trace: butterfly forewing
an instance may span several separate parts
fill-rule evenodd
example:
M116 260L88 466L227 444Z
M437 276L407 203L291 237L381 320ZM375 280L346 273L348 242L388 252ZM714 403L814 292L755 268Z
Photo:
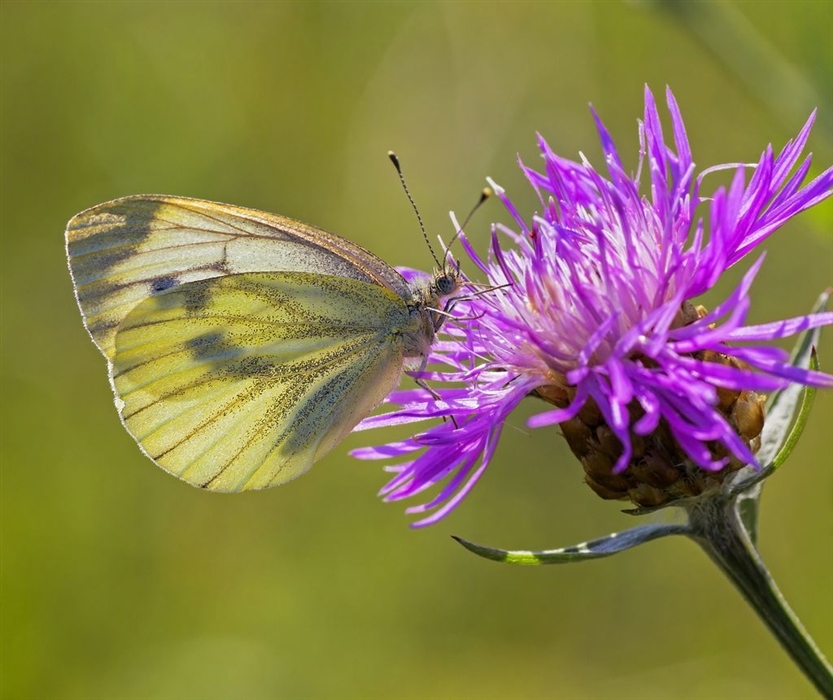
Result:
M379 285L336 276L289 272L238 274L187 283L158 293L137 305L120 324L114 340L112 378L124 424L150 457L165 469L192 484L221 491L263 488L283 483L305 472L314 461L338 442L397 385L403 363L403 339L418 332L418 320L399 296Z
M69 222L66 235L69 261L77 298L88 330L103 353L112 360L117 327L134 307L147 297L190 282L248 272L291 271L311 272L357 280L385 287L404 300L410 299L411 290L401 275L373 254L345 239L292 219L255 210L196 199L150 195L139 195L110 201L80 213Z

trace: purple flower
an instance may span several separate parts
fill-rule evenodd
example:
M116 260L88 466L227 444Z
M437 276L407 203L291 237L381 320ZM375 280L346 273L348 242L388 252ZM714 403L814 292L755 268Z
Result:
M516 230L495 224L487 260L480 259L462 235L463 248L486 279L486 288L469 286L469 299L457 301L430 358L432 370L413 374L433 383L433 391L417 388L393 393L389 398L399 409L364 420L359 430L441 417L442 421L404 441L356 450L353 454L364 459L407 460L386 468L395 475L381 492L388 501L405 499L438 485L436 497L407 511L425 515L415 526L431 525L449 513L466 495L491 461L506 417L522 399L532 395L550 404L528 422L533 428L557 424L584 467L589 485L604 498L626 498L647 507L713 489L729 471L754 461L764 417L761 394L792 382L821 387L833 387L832 376L792 366L785 351L762 343L833 322L833 313L822 313L757 325L746 325L750 287L765 258L761 252L733 293L710 311L692 302L717 283L721 275L792 217L833 193L833 167L802 187L810 166L809 156L798 164L815 116L777 156L767 147L756 165L719 165L696 175L681 115L670 89L667 93L674 146L665 143L653 95L646 87L644 121L639 124L640 158L636 176L626 173L610 135L594 113L605 156L606 177L582 158L578 163L555 155L541 137L543 172L520 166L540 198L540 212L525 220L500 187L494 188L515 221ZM703 179L709 172L734 169L731 185L703 196Z

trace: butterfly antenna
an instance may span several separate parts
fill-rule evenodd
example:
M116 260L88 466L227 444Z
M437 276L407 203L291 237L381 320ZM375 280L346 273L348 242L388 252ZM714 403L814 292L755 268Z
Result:
M475 213L494 193L490 187L485 187L481 192L479 199L467 216L464 221L461 228L465 228Z
M464 221L450 241L447 247L450 247L461 234L475 213L494 193L490 187L485 187L481 192L478 202L476 203L467 216Z
M413 198L407 186L398 157L393 151L388 151L388 156L396 169L398 175L402 186L409 201L415 213L425 241L434 260L438 268L441 266L429 239L421 216Z

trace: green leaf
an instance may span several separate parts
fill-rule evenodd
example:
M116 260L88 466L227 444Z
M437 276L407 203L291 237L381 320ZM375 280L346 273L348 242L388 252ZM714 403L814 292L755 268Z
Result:
M801 400L797 416L792 428L782 446L771 462L771 469L776 469L782 465L794 448L803 431L808 419L811 408L817 391L816 387L805 386L801 394ZM811 355L810 368L817 371L819 368L818 356L814 347Z
M653 524L640 526L618 533L612 533L602 538L559 549L536 551L514 550L505 550L476 544L459 537L452 537L470 551L482 557L496 561L521 565L563 564L606 557L662 537L689 533L688 524L684 524Z
M754 470L751 466L741 470L732 481L727 494L731 497L747 490L767 477L786 460L804 429L816 389L798 384L791 384L785 388L770 395L766 409L766 416L761 437L761 446L756 456L762 466L762 470ZM800 336L791 354L790 362L795 366L817 370L819 365L816 350L822 328L815 328L805 332ZM819 298L810 313L814 314L825 310L831 292L825 291Z

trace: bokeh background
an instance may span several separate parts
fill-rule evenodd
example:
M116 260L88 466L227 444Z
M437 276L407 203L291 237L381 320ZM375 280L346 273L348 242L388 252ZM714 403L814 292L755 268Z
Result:
M587 104L593 102L633 167L645 82L661 97L665 84L675 89L699 165L755 161L768 141L782 147L816 105L821 115L809 145L820 168L833 161L833 3L390 3L6 2L2 14L2 697L13 698L812 698L814 692L740 598L697 548L685 541L663 540L614 558L572 567L516 568L480 560L453 543L450 533L499 547L542 548L565 545L633 525L632 519L593 496L555 431L526 431L523 410L513 420L491 469L454 515L428 530L411 531L401 504L385 505L374 496L387 479L377 464L351 460L347 449L394 436L357 434L300 480L273 491L232 497L206 494L170 478L144 458L117 421L102 359L82 328L65 264L62 234L67 219L88 206L126 194L156 192L203 197L280 212L347 235L394 264L428 268L431 260L385 151L397 149L430 232L449 235L448 209L465 214L490 175L529 213L536 205L515 164L517 154L534 163L536 130L562 155L601 160ZM783 591L828 657L833 654L833 396L822 393L795 456L765 489L761 549ZM833 204L827 203L774 235L753 295L755 322L803 314L833 278ZM495 200L479 213L467 233L485 247L490 222L505 217ZM827 330L822 347L823 368L832 372L833 335Z

